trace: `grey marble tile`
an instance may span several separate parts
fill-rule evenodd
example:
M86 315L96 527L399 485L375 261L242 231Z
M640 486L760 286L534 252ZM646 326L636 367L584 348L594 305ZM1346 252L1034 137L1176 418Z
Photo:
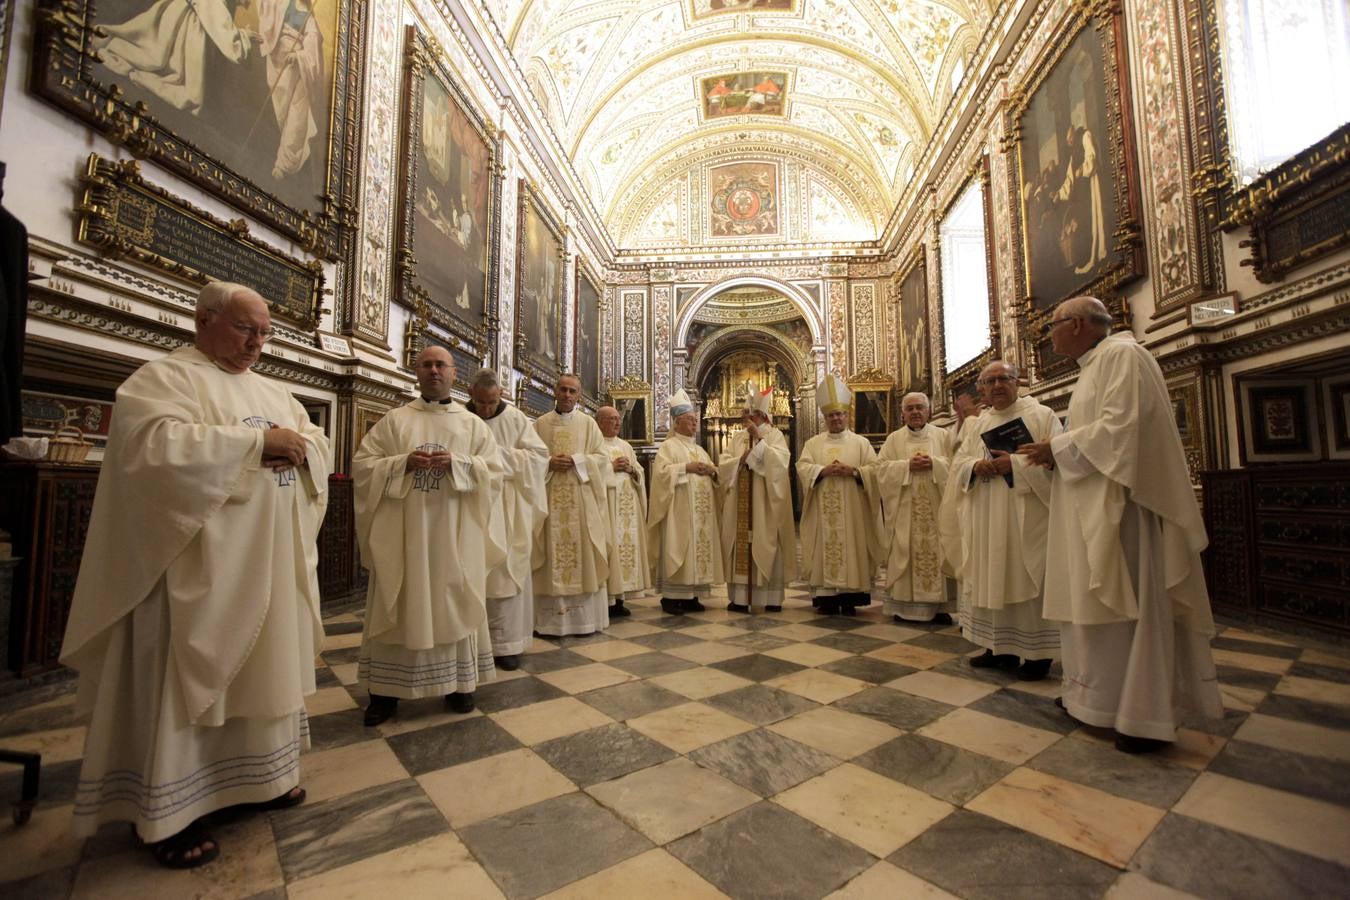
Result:
M836 889L873 864L874 858L863 850L775 804L765 800L667 845L667 850L729 896L740 898L775 898L779 900L815 900Z
M539 674L589 664L595 661L571 650L559 649L558 650L525 654L521 656L521 669L534 674Z
M386 741L409 773L415 776L515 749L522 745L509 733L487 716L475 716L389 737Z
M605 664L643 678L647 678L692 668L697 666L695 662L661 652L651 652L609 661Z
M1287 674L1307 678L1318 679L1343 684L1350 683L1350 668L1346 668L1302 662L1294 662Z
M359 646L331 650L322 652L321 656L324 662L330 666L337 665L355 663L359 661L361 650Z
M627 639L632 643L638 644L653 650L666 650L694 643L698 643L700 639L678 631L667 631L639 636Z
M987 817L963 809L957 810L889 857L888 861L958 896L972 900L1003 900L1100 897L1120 874L1113 867L1048 840Z
M834 706L841 709L871 718L905 731L915 730L935 720L953 709L951 705L911 695L885 687L873 687L836 701Z
M719 773L728 779L764 797L770 797L838 765L839 760L818 750L769 731L758 729L699 749L689 754L692 760Z
M1350 707L1307 700L1291 696L1272 693L1264 699L1257 709L1259 713L1344 729L1350 729Z
M1155 881L1204 898L1326 898L1346 896L1346 886L1350 881L1350 869L1182 815L1168 814L1136 853L1129 866Z
M0 717L0 738L36 732L76 726L79 722L73 702L47 706L40 706L24 709L17 709Z
M1208 767L1208 771L1321 800L1325 800L1350 806L1350 781L1345 763L1238 740L1228 742Z
M556 643L560 648L565 649L577 646L582 646L605 642L613 639L608 635L601 631L588 634L559 636L545 638L551 642Z
M1081 725L1055 704L1054 699L1021 691L1001 691L982 698L968 705L970 709L1021 723L1029 726L1062 734L1069 734Z
M365 727L363 723L363 711L359 709L351 709L307 718L312 752L335 748L378 738L378 733L373 729Z
M863 654L887 646L890 642L880 639L845 632L815 639L811 643L850 653Z
M806 668L799 664L756 653L749 655L712 663L710 667L753 681L762 682Z
M918 671L916 668L871 657L855 656L827 663L819 667L822 670L874 684L885 683Z
M499 712L535 703L567 696L566 692L537 678L529 677L494 682L478 686L474 694L476 707L487 713ZM588 664L593 661L585 660Z
M656 619L642 620L644 624L656 626L668 629L677 629L693 627L709 623L699 618L695 613L686 615L664 616ZM716 600L704 604L709 608L715 608Z
M44 763L40 768L38 802L40 808L73 803L78 783L82 760L71 760L59 763ZM5 815L5 807L10 803L19 799L21 795L23 770L16 765L5 764L0 769L0 815Z
M536 897L616 864L653 847L650 842L588 796L574 792L471 825L460 831L462 840L510 899Z
M663 762L677 755L669 748L622 724L614 723L542 743L533 748L534 752L582 788L613 779Z
M999 668L980 668L972 667L965 656L961 655L940 664L931 670L947 675L975 680L988 684L1003 686L1016 681L1015 671Z
M915 734L904 734L854 759L854 763L956 805L962 805L1012 771L1013 765Z
M689 698L645 681L632 681L579 694L577 698L599 710L617 721L623 721L687 702Z
M747 614L719 623L753 632L761 631L781 627L787 623L782 619L770 614Z
M315 677L316 689L322 689L331 687L342 686L342 683L327 665L319 665L315 671Z
M363 622L344 622L326 622L323 627L325 635L331 636L336 635L362 632Z
M254 894L245 900L287 900L287 892L284 885L280 885L271 889Z
M272 814L271 822L283 871L288 882L313 875L410 844L450 829L445 819L415 781L408 779L367 789L353 794Z
M822 616L816 619L808 620L803 623L812 626L841 632L845 632L866 626L875 622L855 616L845 616L836 615L832 616Z
M968 654L980 648L976 645L955 634L937 633L929 633L904 642L910 645L941 652L959 654Z
M1223 719L1214 719L1199 715L1192 714L1184 717L1181 723L1182 727L1218 736L1231 737L1245 721L1249 714L1238 710L1225 708Z
M0 896L10 900L63 900L71 896L78 867L72 865L51 870L19 880L0 883Z
M1251 688L1264 691L1272 691L1282 678L1281 674L1270 673L1224 665L1216 665L1218 680L1222 683L1238 687Z
M1270 643L1259 641L1249 641L1233 638L1219 636L1212 639L1211 644L1212 648L1286 659L1297 659L1303 652L1301 647Z
M763 726L800 713L817 706L815 702L791 693L759 684L755 684L706 698L703 702L753 724Z
M741 636L723 639L721 643L737 646L757 652L763 652L791 645L795 641L758 632L752 632Z
M1199 772L1150 754L1128 754L1117 751L1112 744L1093 740L1067 739L1057 742L1031 760L1028 767L1071 781L1163 809L1170 809L1189 788Z

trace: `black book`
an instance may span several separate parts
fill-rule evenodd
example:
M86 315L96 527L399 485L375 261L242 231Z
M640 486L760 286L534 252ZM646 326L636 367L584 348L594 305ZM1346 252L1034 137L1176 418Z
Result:
M980 437L990 451L999 450L1013 455L1021 445L1033 443L1034 439L1021 416L981 433ZM1010 489L1013 485L1013 475L1009 473L1002 476Z

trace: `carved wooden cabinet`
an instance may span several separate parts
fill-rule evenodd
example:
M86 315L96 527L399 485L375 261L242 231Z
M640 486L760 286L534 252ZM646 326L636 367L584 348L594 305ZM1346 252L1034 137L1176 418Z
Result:
M14 572L9 638L9 667L25 678L57 666L91 512L100 467L95 464L63 464L43 462L7 462L0 465L0 526L10 532L14 555L22 558Z
M1206 554L1206 568L1214 609L1279 625L1293 624L1340 635L1350 635L1350 462L1248 468L1203 473L1206 523L1211 541Z
M347 475L332 475L329 481L329 501L318 539L318 577L321 597L324 602L344 600L365 586L364 572L359 564L355 530L353 482Z

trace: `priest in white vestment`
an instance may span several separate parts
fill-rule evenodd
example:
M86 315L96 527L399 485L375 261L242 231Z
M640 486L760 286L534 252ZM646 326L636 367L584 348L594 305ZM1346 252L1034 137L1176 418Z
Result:
M1059 626L1041 617L1050 485L1048 474L1015 454L1017 443L991 450L988 441L1013 428L1019 419L1033 440L1044 441L1061 429L1055 412L1031 397L1018 397L1018 371L1009 363L997 359L981 369L978 384L987 409L968 427L953 460L944 498L944 548L957 575L962 632L965 639L986 649L984 653L970 660L973 667L1016 668L1018 679L1032 681L1044 679L1059 651Z
M486 574L504 559L504 540L492 521L500 495L503 470L491 429L449 397L456 369L447 349L430 345L419 354L413 366L421 396L385 415L366 435L352 460L357 531L362 560L370 573L362 643L358 663L358 684L371 693L364 724L376 726L393 714L399 700L443 696L450 711L472 712L475 686L495 675L486 604Z
M749 382L741 430L736 433L719 458L719 484L724 494L721 513L721 536L729 596L728 609L738 612L781 611L786 585L797 578L797 551L790 482L791 453L785 438L771 420L773 388L760 391L756 384Z
M889 535L885 582L885 612L898 620L952 625L951 613L956 611L953 586L947 576L938 519L954 447L950 431L929 424L930 403L925 393L909 392L900 401L903 427L889 435L879 454L877 464L864 470L864 475L879 498L883 522L883 545Z
M533 587L535 595L535 630L543 635L556 636L593 634L608 627L609 530L606 489L611 463L603 448L603 437L593 418L575 408L581 393L580 377L570 373L560 376L555 385L555 409L535 420L535 429L550 453L546 477L547 517L533 551Z
M606 406L597 410L596 421L603 436L603 451L611 461L611 468L606 477L607 509L611 531L608 586L610 602L608 613L611 618L631 616L623 601L644 595L651 586L647 534L647 495L645 474L630 443L618 435L622 418L616 407Z
M302 802L297 759L309 740L303 697L315 690L314 656L322 649L316 539L326 505L331 453L329 442L283 385L251 372L272 329L266 303L257 293L238 284L214 283L202 289L197 303L195 344L143 365L119 389L60 661L80 673L77 709L91 717L73 815L76 836L90 836L105 821L129 821L165 867L188 868L211 861L220 848L196 820L215 810L240 804L276 809Z
M494 660L498 668L512 672L519 668L520 656L531 646L534 623L532 551L547 515L547 496L544 488L549 452L525 414L503 399L499 377L493 369L481 368L471 380L469 410L484 420L496 441L504 476L501 498L494 524L499 524L506 557L488 573L486 590L489 629Z
M1175 739L1178 723L1187 711L1219 719L1222 709L1210 644L1214 625L1199 555L1208 541L1194 495L1162 372L1151 354L1129 332L1110 336L1112 317L1099 299L1084 296L1061 303L1052 317L1049 334L1055 351L1076 359L1081 371L1070 401L1067 430L1049 440L1022 449L1028 460L1053 467L1049 540L1055 551L1048 560L1045 617L1061 623L1064 676L1063 707L1076 719L1094 726L1115 728L1118 748L1129 753L1154 750Z
M870 605L876 569L884 557L874 505L866 490L862 471L876 462L876 454L868 440L847 428L852 394L841 378L831 372L817 387L817 402L827 426L827 432L813 436L806 444L796 466L802 495L801 537L806 574L813 604L825 614L855 615L857 605Z
M713 586L725 582L719 523L717 513L717 468L705 450L695 441L699 420L698 410L683 389L667 401L673 426L653 461L648 526L655 586L662 592L661 609L675 615L705 609L701 601L709 596Z

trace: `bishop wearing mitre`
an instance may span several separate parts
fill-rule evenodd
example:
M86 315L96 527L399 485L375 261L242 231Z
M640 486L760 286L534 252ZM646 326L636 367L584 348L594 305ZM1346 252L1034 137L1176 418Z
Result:
M613 467L603 448L603 437L594 419L575 409L581 393L580 378L567 372L558 378L555 387L555 409L536 420L534 428L550 453L546 483L548 513L533 552L533 585L535 596L535 630L543 635L556 636L593 634L608 627L608 550L610 541L607 507L607 474Z
M618 436L622 419L619 411L610 405L597 410L596 421L603 436L603 451L611 462L606 478L607 506L611 531L608 588L610 617L625 617L631 614L623 602L643 594L651 587L647 537L647 496L645 474L629 442Z
M703 610L702 598L709 596L713 585L724 583L722 548L717 511L717 468L707 453L695 440L699 418L698 410L683 389L668 400L673 429L659 449L654 461L648 523L649 533L648 543L653 555L654 581L662 593L661 608L671 614Z
M724 567L728 577L729 609L736 612L781 611L786 583L796 579L796 541L789 476L790 450L782 433L771 423L773 388L760 391L755 383L748 382L742 418L743 429L735 435L719 458L719 482L724 493L721 526Z
M840 377L830 372L817 387L817 402L827 427L827 432L813 436L804 447L796 466L802 493L801 537L804 549L804 564L813 604L826 614L854 615L856 606L870 604L875 571L883 555L872 505L866 490L863 471L877 461L870 442L847 427L852 394Z

